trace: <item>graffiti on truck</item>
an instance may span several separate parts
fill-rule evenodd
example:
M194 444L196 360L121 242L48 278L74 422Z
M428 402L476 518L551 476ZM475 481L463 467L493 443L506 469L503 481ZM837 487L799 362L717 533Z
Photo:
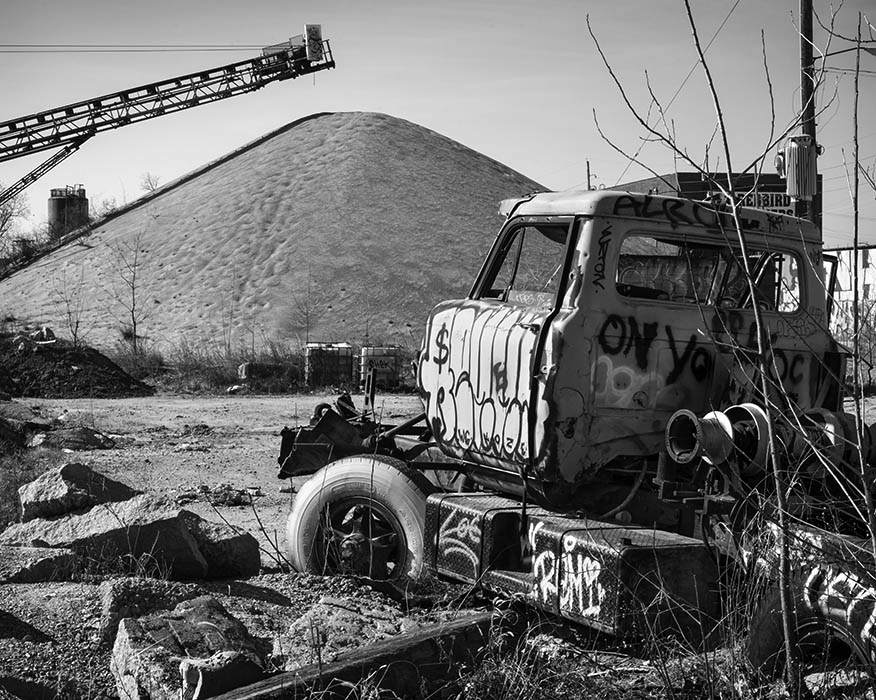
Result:
M665 197L653 197L646 195L635 195L629 194L617 197L614 201L613 214L620 216L633 216L637 218L665 220L673 227L681 225L699 225L714 229L735 230L735 224L731 211L688 200ZM784 230L785 220L780 216L767 216L765 225L757 218L751 218L740 215L740 223L745 230L758 230L766 232L780 232Z
M452 510L452 515L442 520L438 539L441 559L463 559L475 577L479 572L479 556L481 537L480 517L474 516L466 516Z
M597 341L600 351L595 359L594 374L594 395L598 405L609 407L625 407L641 409L675 404L696 390L700 390L713 374L714 348L701 340L696 333L685 333L674 328L672 324L662 324L656 321L641 321L634 317L609 314L597 332Z
M527 457L527 416L529 408L530 365L536 334L533 330L543 319L543 313L519 306L471 303L436 315L426 338L419 368L421 385L430 387L424 396L426 414L433 432L439 443L502 459L522 461Z
M775 322L770 319L762 344L758 345L757 326L750 314L717 309L711 319L711 334L715 344L734 360L729 370L728 398L735 403L762 399L762 391L758 373L761 345L764 350L764 356L768 383L777 397L782 387L792 403L810 401L811 369L813 364L811 354L780 345L780 339L793 340L803 338L807 332L812 333L816 331L815 318L798 322L784 317Z
M537 602L547 607L553 607L557 602L562 611L581 617L599 617L607 593L601 582L602 563L583 547L580 541L572 535L566 534L562 539L562 551L559 557L553 550L542 550L536 554L533 564L535 581L534 594ZM544 521L530 526L529 536L530 546L535 550L535 542L538 530L544 527Z
M599 350L594 360L594 393L598 405L637 408L660 407L665 397L675 400L698 394L704 397L703 386L726 386L729 399L737 403L761 398L761 387L757 376L760 356L755 325L749 314L716 309L711 311L710 333L679 329L675 324L644 320L640 317L609 314L599 327L596 337ZM783 335L773 331L764 341L768 384L777 394L782 387L792 401L806 400L811 382L812 354L781 345L781 339L799 337L788 323L777 324Z
M612 314L607 317L600 330L597 338L603 353L612 356L629 356L632 349L636 366L641 370L647 369L651 347L658 335L658 322L641 323L641 329L636 318L632 316L624 318L616 314ZM664 324L663 332L672 357L672 363L666 377L666 384L673 384L685 369L689 367L696 380L701 381L708 377L711 367L711 357L709 352L699 344L697 336L694 332L685 340L676 340L674 330L670 324Z
M869 583L860 575L832 566L814 566L806 578L804 603L808 608L822 618L831 622L854 644L875 660L876 648L876 589L871 576Z

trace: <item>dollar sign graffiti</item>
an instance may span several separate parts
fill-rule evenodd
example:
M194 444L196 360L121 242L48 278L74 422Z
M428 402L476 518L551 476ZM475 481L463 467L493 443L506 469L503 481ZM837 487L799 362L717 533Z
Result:
M438 367L440 372L442 368L449 360L449 347L446 341L449 334L445 323L441 327L436 335L435 341L437 350L435 357L435 363Z
M496 391L500 397L500 403L504 406L507 402L507 398L503 404L501 399L503 399L508 387L508 378L507 369L504 362L499 362L493 365L493 369L494 380Z

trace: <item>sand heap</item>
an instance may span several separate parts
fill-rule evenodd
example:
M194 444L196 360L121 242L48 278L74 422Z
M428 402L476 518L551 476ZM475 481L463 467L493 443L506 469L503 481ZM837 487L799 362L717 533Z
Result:
M288 125L160 189L94 226L90 233L0 281L0 313L37 325L47 324L64 336L70 308L79 309L80 333L93 347L115 346L129 320L133 290L140 334L160 349L185 342L213 348L262 346L271 342L326 341L414 346L419 339L427 312L437 301L466 295L501 221L496 212L499 200L545 188L497 162L428 129L394 117L372 113L318 114ZM132 263L137 273L135 285L130 279Z

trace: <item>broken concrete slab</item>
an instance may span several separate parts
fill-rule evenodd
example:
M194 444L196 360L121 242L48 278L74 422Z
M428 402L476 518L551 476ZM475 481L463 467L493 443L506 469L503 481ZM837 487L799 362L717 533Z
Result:
M320 660L324 663L334 661L355 648L393 637L416 627L416 623L405 617L403 611L396 606L370 601L366 605L354 598L337 598L325 596L306 612L292 623L286 633L275 637L273 641L272 659L276 666L288 671ZM314 639L314 633L318 634L319 639Z
M255 576L260 571L260 552L258 542L255 537L241 529L224 524L208 521L189 511L181 510L182 515L191 534L194 538L208 565L207 578L214 579Z
M48 581L64 580L68 578L75 565L76 556L73 550L43 547L32 547L0 546L0 584L7 583L32 583Z
M88 427L80 426L79 427L67 428L37 433L30 438L27 443L29 447L41 446L64 450L79 451L102 449L112 449L115 445L114 439Z
M101 610L99 633L101 640L106 643L110 643L114 640L120 620L127 617L136 618L160 610L170 610L181 602L203 595L204 591L197 585L145 577L123 577L104 581L100 584L99 591Z
M0 396L0 417L15 429L21 432L33 432L48 431L53 428L53 421L40 415L27 406L19 402L10 400L3 400Z
M85 556L104 562L121 557L133 557L138 561L127 564L146 568L175 579L229 578L256 575L260 567L260 554L257 540L250 534L227 525L206 521L198 515L147 494L141 494L127 500L97 504L86 511L72 512L56 516L35 518L10 526L0 534L0 545L62 547L71 549Z
M50 517L87 509L101 503L109 503L127 500L142 493L124 484L111 479L94 471L85 464L70 462L43 474L35 480L24 485L18 489L23 521Z
M114 645L110 665L120 697L132 700L177 700L181 695L180 660L185 659L208 659L220 652L237 652L259 668L263 668L264 651L239 620L228 613L220 603L210 596L201 596L178 604L174 610L146 616L139 619L125 618L121 621Z
M461 614L453 620L428 626L359 647L332 663L320 662L275 675L218 696L213 700L285 700L320 697L324 691L327 697L347 696L351 685L370 675L374 677L377 686L392 697L421 697L430 690L437 691L459 677L460 668L475 662L486 646L494 620L490 611Z
M67 514L50 519L40 518L12 525L0 534L0 545L29 546L36 540L50 547L65 547L100 560L129 555L163 570L172 578L204 578L207 574L208 566L179 509L159 499L143 494L122 502L100 504L85 512Z

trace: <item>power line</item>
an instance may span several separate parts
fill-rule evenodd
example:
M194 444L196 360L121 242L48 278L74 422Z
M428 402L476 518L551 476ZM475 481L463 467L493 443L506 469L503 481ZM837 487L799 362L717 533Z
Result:
M256 45L198 44L0 44L0 53L111 53L186 52L215 52L253 50L263 48Z
M837 73L847 75L853 75L857 72L859 75L870 76L876 76L876 71L868 70L861 70L857 71L854 69L826 68L822 69L827 72Z

